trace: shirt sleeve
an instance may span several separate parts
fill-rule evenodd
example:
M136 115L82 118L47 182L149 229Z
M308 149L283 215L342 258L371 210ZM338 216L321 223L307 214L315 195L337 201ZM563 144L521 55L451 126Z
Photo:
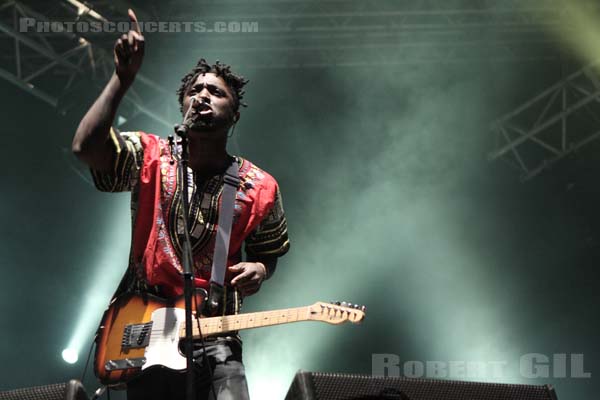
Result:
M119 132L111 127L109 138L113 147L113 164L111 169L104 171L91 170L94 183L98 190L106 192L116 192L131 191L139 178L139 172L142 167L144 157L143 148L139 132Z
M245 243L246 245L245 249L248 256L254 259L259 259L263 257L273 258L282 256L288 252L290 245L288 237L286 220L279 188L277 188L275 195L275 199L272 207L265 217L246 239Z

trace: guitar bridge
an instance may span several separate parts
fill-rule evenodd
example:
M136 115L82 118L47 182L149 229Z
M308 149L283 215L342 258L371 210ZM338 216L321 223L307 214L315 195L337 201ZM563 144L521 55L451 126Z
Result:
M152 322L141 324L131 324L125 326L121 344L123 350L133 349L138 348L143 348L148 346L150 339L150 334L152 327Z
M124 359L108 360L105 364L105 370L110 371L123 370L133 368L141 368L147 361L145 357L139 358L130 358Z

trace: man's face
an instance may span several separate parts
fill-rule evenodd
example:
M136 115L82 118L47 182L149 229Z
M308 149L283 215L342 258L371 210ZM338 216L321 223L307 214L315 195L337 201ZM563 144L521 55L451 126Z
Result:
M196 98L189 116L191 122L190 127L192 131L227 131L233 122L236 113L234 110L234 99L230 89L227 85L224 80L213 73L207 73L205 74L200 74L185 95L183 101L183 112L187 112L192 97Z

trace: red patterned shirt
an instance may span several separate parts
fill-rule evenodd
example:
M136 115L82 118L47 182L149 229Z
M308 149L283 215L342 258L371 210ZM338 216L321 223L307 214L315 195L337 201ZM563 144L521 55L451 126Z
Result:
M175 296L183 293L181 254L184 229L182 215L182 178L178 173L177 161L172 164L168 142L158 136L141 132L126 132L118 133L111 129L110 136L115 149L114 168L107 172L91 171L98 190L113 192L132 190L132 196L133 238L130 256L130 270L135 271L138 284L158 287L164 296ZM242 247L244 243L246 253L254 259L283 256L288 250L287 226L278 185L273 177L249 161L236 156L239 167L240 184L237 189L228 260L228 267L242 261ZM190 210L188 219L193 255L196 287L207 287L210 278L221 194L224 183L222 174L201 182L195 179L193 171L188 168ZM226 274L226 283L231 279Z

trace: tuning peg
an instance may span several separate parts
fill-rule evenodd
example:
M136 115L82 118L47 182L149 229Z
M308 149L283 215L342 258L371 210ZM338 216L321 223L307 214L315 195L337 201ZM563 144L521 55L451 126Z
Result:
M341 302L341 306L346 307L347 307L348 304L344 301L345 302Z
M338 305L339 307L340 303L339 301L334 301L336 302L331 302L332 304L337 305Z
M366 312L366 306L362 305L360 308L361 311Z

